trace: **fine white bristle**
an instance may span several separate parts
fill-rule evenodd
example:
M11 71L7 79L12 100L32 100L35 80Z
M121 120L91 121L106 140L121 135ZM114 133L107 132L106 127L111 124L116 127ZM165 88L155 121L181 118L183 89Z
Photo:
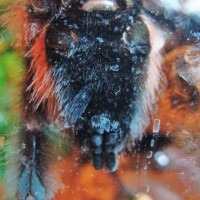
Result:
M147 26L149 31L151 46L151 50L149 55L149 59L148 63L145 64L148 65L147 70L147 76L144 83L140 88L141 92L141 93L136 103L136 109L133 115L132 122L130 126L131 131L131 135L133 139L137 138L142 139L144 129L149 125L150 121L150 113L154 111L153 103L152 103L155 98L155 94L162 94L164 88L166 84L166 81L165 76L163 72L162 66L163 58L162 53L162 49L164 46L166 38L166 35L147 17L143 15L141 17Z

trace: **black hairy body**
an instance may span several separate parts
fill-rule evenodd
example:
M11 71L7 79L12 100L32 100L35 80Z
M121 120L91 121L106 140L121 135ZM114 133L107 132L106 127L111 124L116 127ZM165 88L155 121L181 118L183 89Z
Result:
M99 169L103 164L103 155L105 152L107 159L107 165L112 171L116 165L116 147L128 136L132 115L134 111L134 101L139 93L140 85L144 80L146 68L145 63L149 49L149 44L135 44L136 51L132 53L129 46L122 40L124 32L129 24L130 13L125 12L113 13L108 11L89 13L77 10L72 11L77 14L70 13L52 21L47 34L46 44L47 48L47 57L52 68L52 72L55 79L55 87L61 109L61 114L64 119L64 126L75 125L78 136L82 132L87 138L90 134L91 139L94 163L95 167ZM72 36L72 32L78 38L76 42ZM138 45L142 45L140 50ZM106 146L102 147L105 142Z
M175 47L181 42L187 43L198 40L194 33L199 33L199 24L189 17L184 17L180 14L174 14L176 20L183 19L182 23L188 28L182 29L183 25L177 26L172 24L173 16L168 18L161 8L159 15L149 8L144 6L142 1L98 1L71 1L31 0L33 1L16 2L16 11L13 15L20 15L22 20L16 32L21 34L17 44L24 50L26 69L23 91L22 124L20 148L25 146L20 153L18 164L17 187L16 192L19 198L24 200L31 196L37 200L50 199L56 189L53 179L48 172L48 159L46 148L51 149L45 127L54 124L63 134L72 135L72 141L80 146L87 146L91 155L94 167L100 170L104 165L111 171L115 171L117 167L117 153L126 145L127 141L134 141L142 138L150 120L149 113L154 111L152 103L155 98L155 94L163 91L165 79L162 67L162 51ZM12 26L15 22L7 20L6 15L4 21ZM188 19L192 21L189 26ZM161 28L166 29L161 33Z

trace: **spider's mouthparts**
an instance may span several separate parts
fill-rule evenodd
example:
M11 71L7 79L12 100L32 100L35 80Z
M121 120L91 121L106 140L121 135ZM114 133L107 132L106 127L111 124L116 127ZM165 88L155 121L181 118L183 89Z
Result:
M89 11L99 10L103 10L114 11L120 8L116 1L112 0L88 0L86 3L85 2L81 8L83 10L87 11L91 12Z

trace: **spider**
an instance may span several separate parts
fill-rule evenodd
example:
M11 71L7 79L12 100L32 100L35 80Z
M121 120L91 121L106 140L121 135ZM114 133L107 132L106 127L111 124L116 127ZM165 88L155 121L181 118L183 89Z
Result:
M181 44L197 44L199 40L199 21L192 15L187 15L179 11L167 10L159 4L153 1L127 0L56 0L18 0L7 8L2 18L6 27L12 30L14 37L14 46L22 51L24 55L25 71L23 82L22 96L23 102L21 107L22 115L19 147L21 151L17 163L17 183L16 192L19 199L25 200L31 195L35 200L50 199L56 189L55 184L51 183L53 178L49 172L49 154L51 147L46 129L52 123L60 132L65 133L73 144L85 149L91 154L93 165L97 171L104 166L113 173L117 169L118 163L117 155L128 143L134 145L135 141L142 140L145 130L150 122L150 116L155 110L153 102L157 95L161 96L166 86L165 70L162 65L164 53ZM178 69L179 73L185 80L194 85L199 81L195 70L191 72L186 68Z

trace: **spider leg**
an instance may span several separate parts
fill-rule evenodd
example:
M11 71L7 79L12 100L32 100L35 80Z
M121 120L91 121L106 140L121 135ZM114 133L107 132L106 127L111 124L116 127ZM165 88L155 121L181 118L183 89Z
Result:
M22 143L23 149L21 154L20 163L20 172L18 186L18 190L19 198L23 200L25 200L30 194L36 200L40 200L45 199L45 195L46 191L42 176L46 164L43 159L44 159L43 150L43 145L45 145L46 141L45 135L44 134L42 130L32 129L28 129L23 131L22 139Z
M104 161L106 166L110 171L115 171L117 167L117 148L119 144L119 136L117 133L113 132L109 133L105 133L103 134L93 133L91 136L91 140L90 138L91 143L92 149L91 148L93 163L96 170L101 169L103 166Z
M76 131L76 136L75 140L78 145L80 146L84 146L89 147L89 150L92 156L92 158L93 164L96 170L101 170L105 163L106 168L110 170L111 171L115 171L117 168L117 154L119 150L119 147L121 143L125 142L127 136L126 131L124 132L117 130L113 130L109 132L105 131L101 132L97 132L97 131L86 124L82 123L84 122L79 122L79 125Z
M105 139L105 160L107 168L112 171L115 171L117 167L117 147L119 139L119 137L117 133L112 132L108 134L106 134Z
M17 162L18 170L19 171L17 179L17 190L16 192L20 200L26 200L31 197L35 200L51 199L52 196L57 189L56 182L60 181L58 177L51 169L51 162L50 162L55 154L54 147L49 135L50 134L47 130L48 123L42 116L42 112L38 111L37 114L33 113L27 118L25 118L24 122L24 126L21 131L20 139L18 143L18 147L21 151Z
M103 166L103 135L101 134L96 133L91 136L92 155L93 161L93 163L96 170L97 168L97 170L102 168Z

